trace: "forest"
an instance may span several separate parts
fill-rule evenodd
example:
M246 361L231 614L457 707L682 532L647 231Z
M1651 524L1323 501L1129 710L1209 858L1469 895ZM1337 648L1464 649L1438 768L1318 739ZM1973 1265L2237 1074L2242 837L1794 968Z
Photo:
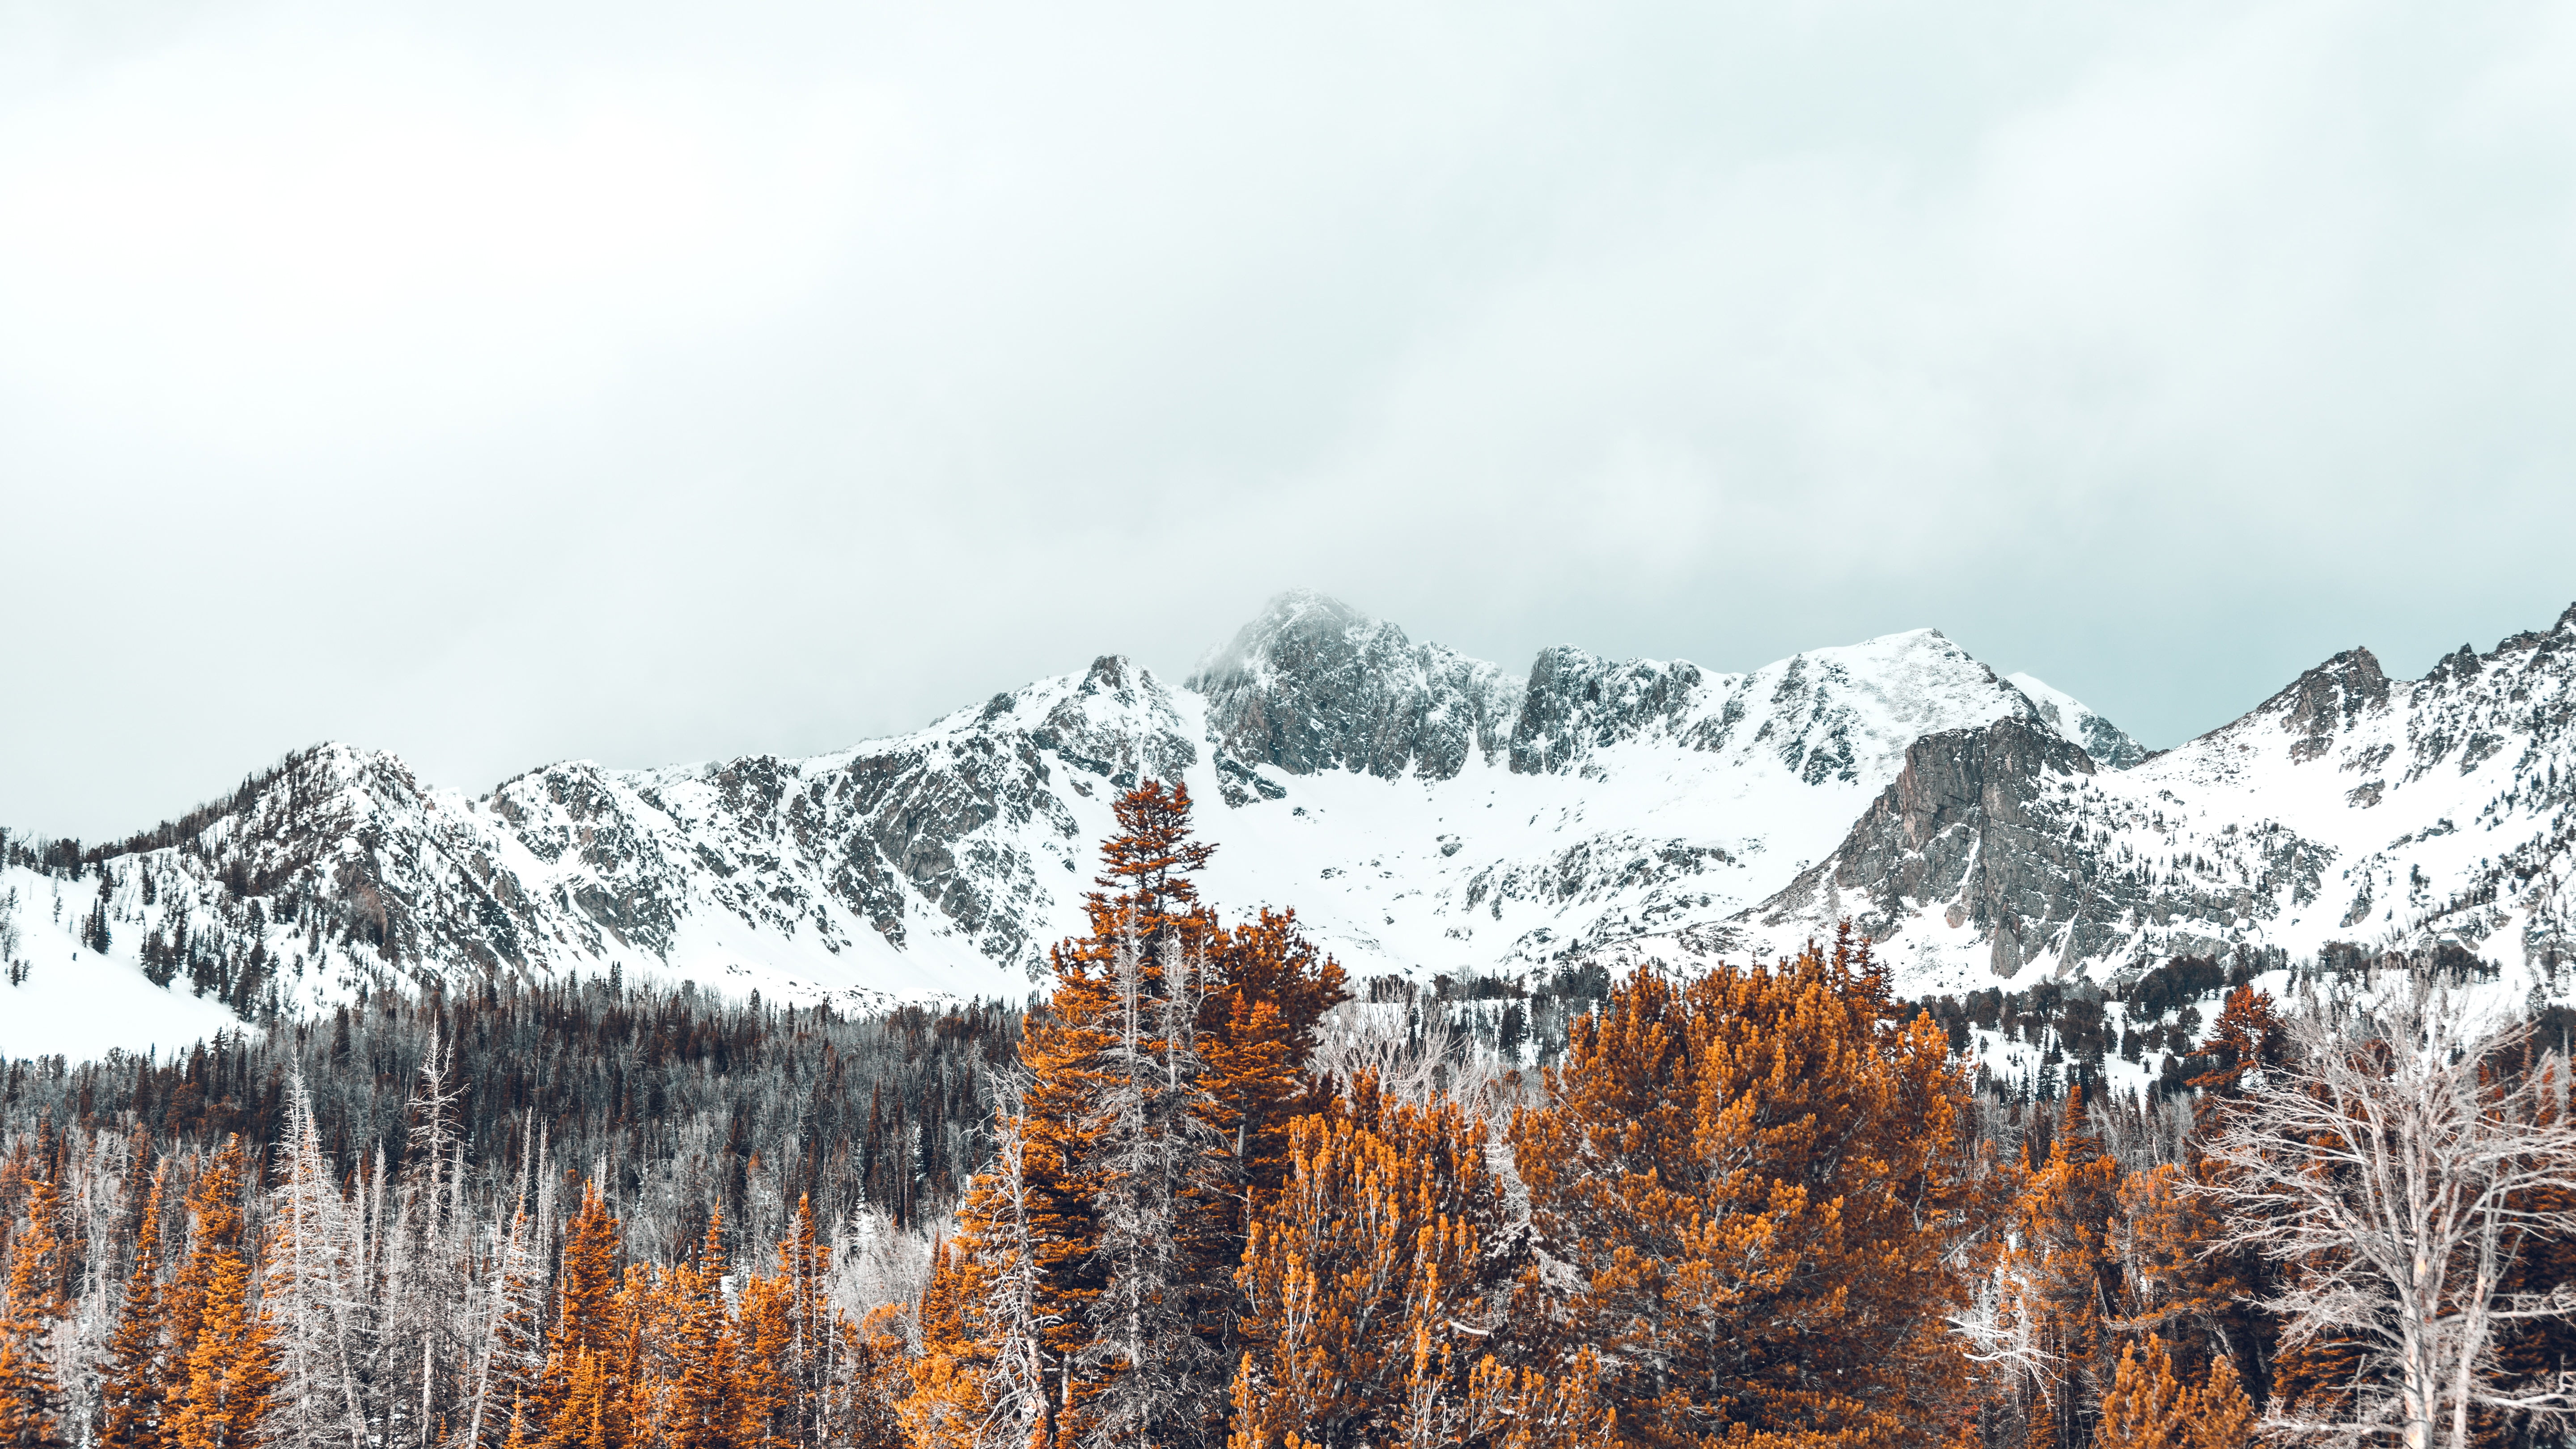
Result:
M1850 929L1789 959L1686 972L1569 970L1543 980L1349 981L1281 909L1224 921L1193 882L1216 847L1195 837L1187 792L1147 780L1121 798L1084 933L1054 947L1051 998L856 1015L604 980L366 996L325 1016L267 1019L170 1060L10 1061L0 1091L0 1445L165 1449L816 1449L828 1445L964 1449L1743 1446L1747 1449L2238 1449L2255 1441L2510 1449L2565 1443L2576 1396L2576 1142L2562 1019L2480 1020L2457 996L2482 968L2452 959L2173 959L2104 992L2056 983L1905 1003ZM1966 1050L1979 1031L2045 1048L2038 1077L1998 1082ZM2156 1052L2164 1069L2146 1093L2105 1091L2101 1063Z

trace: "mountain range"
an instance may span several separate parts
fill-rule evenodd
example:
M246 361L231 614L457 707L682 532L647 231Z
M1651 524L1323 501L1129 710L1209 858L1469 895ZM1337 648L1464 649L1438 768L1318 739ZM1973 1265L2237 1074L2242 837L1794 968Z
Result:
M1905 995L2080 976L2115 983L2176 954L2449 947L2533 973L2535 991L2556 989L2576 841L2576 611L2482 653L2464 646L2419 680L2391 679L2363 648L2329 658L2229 725L2152 754L2098 713L2029 675L2001 676L1933 629L1811 651L1741 674L1550 647L1517 675L1310 592L1284 594L1179 681L1115 655L957 711L916 732L802 760L764 755L636 771L570 761L528 771L477 797L424 783L394 756L334 742L300 751L193 814L71 862L20 838L0 890L0 937L26 1022L39 1000L111 1002L133 1022L158 1012L326 1006L372 986L618 970L795 1000L1024 996L1042 985L1046 944L1075 930L1114 793L1150 776L1188 783L1215 854L1203 888L1221 908L1287 904L1353 974L1542 976L1580 967L1779 953L1848 919L1879 940ZM0 1026L0 1051L70 1050Z

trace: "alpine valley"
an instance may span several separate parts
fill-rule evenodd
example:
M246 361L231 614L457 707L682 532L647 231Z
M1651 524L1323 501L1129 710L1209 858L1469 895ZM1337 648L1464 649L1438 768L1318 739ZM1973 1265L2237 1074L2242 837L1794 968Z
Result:
M11 961L0 1052L84 1051L58 1027L75 1004L111 1036L188 1037L226 1018L344 1001L363 988L614 971L790 1000L1020 999L1039 987L1048 943L1077 931L1112 793L1150 776L1187 782L1215 855L1203 888L1224 909L1283 904L1354 974L1548 976L1574 967L1779 953L1848 919L1881 942L1903 995L2077 977L2120 982L2176 954L2456 947L2556 996L2576 842L2576 610L2482 653L2464 646L2419 680L2390 679L2363 648L2325 660L2231 725L2153 755L2087 707L2027 675L2001 676L1931 629L1812 651L1740 675L1551 647L1520 674L1462 656L1315 593L1289 593L1176 682L1114 655L958 711L915 733L804 760L762 756L633 772L568 761L513 777L479 798L424 783L394 756L334 742L297 752L217 803L108 847L9 838L0 935Z

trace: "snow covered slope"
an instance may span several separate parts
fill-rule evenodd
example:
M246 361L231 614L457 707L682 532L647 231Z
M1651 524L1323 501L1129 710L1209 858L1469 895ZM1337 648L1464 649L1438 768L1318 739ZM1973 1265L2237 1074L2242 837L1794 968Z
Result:
M2543 995L2557 995L2576 831L2576 609L2547 631L2514 635L2483 655L2464 645L2419 681L2391 680L2363 648L2334 656L2237 721L2125 771L2110 772L2057 737L2010 723L1924 739L1838 847L1757 913L1766 939L1777 942L1851 913L1881 938L1917 989L1973 985L2028 971L2116 975L2171 955L2263 947L2301 958L2344 950L2456 948L2531 973Z
M1783 949L1851 914L1888 942L1907 992L2074 971L2114 975L2178 950L2453 938L2486 955L2547 954L2567 908L2569 679L2576 622L2450 658L2423 682L2388 681L2364 651L2337 656L2235 724L2155 758L2094 712L2027 675L2004 680L1933 630L1813 651L1741 675L1551 647L1518 677L1313 594L1289 594L1176 684L1115 655L956 712L918 732L800 761L766 756L631 772L571 761L516 776L479 799L421 784L396 758L335 743L300 752L215 805L135 839L81 876L15 874L46 906L29 987L0 987L0 1052L54 1049L62 993L146 991L178 1013L131 1031L129 1046L200 1028L206 1011L331 1003L364 986L618 970L797 1000L1020 996L1039 986L1046 944L1076 929L1113 793L1148 775L1188 782L1217 855L1205 888L1223 908L1289 904L1354 973L1541 972L1578 964ZM103 917L110 949L73 951L92 911Z
M242 1023L218 1002L162 987L145 977L131 941L102 958L78 938L93 898L81 886L25 869L0 869L0 956L8 960L6 984L0 986L0 1057L65 1056L77 1061L102 1056L111 1048L169 1053L226 1030L242 1030Z

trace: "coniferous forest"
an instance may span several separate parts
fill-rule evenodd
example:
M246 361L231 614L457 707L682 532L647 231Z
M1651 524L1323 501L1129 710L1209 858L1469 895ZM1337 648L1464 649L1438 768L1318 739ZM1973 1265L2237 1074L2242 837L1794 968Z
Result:
M1148 781L1123 796L1084 934L1054 947L1052 998L855 1016L600 980L379 998L206 1043L178 1059L8 1065L0 1178L0 1445L191 1449L741 1449L1620 1445L1976 1449L2234 1449L2258 1441L2529 1449L2566 1442L2576 1386L2576 1146L2561 1024L2472 1022L2446 994L2457 963L2396 961L2307 973L2295 1002L2256 990L2254 963L2167 962L2126 988L2165 1040L2109 1031L2098 1001L2043 988L1908 1005L1849 929L1791 959L1691 973L1567 974L1546 989L1349 982L1281 910L1227 922L1199 898L1188 794ZM1997 1083L1963 1054L1971 1028L2044 1033L2067 1048L2066 1070L2039 1082ZM2085 1064L2168 1051L2154 1091L2111 1095Z

